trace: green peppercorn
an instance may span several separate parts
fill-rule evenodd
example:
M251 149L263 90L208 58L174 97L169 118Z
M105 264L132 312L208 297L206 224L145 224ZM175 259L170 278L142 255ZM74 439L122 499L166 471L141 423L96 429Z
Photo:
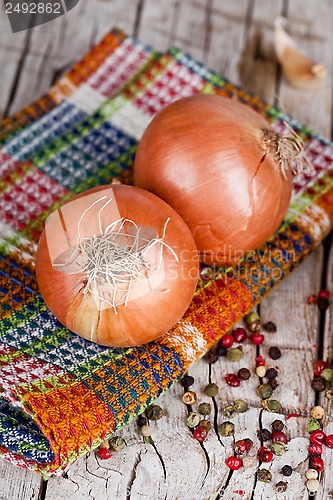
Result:
M277 441L273 443L272 442L271 449L275 455L280 456L281 456L285 453L287 449L287 445L286 444L282 442Z
M209 384L205 387L204 392L206 395L212 398L216 396L217 396L218 392L219 392L219 388L218 387L215 383L210 383L212 384Z
M277 400L272 399L270 400L266 400L262 401L262 404L263 408L271 412L275 412L276 413L280 411L281 409L281 403Z
M316 419L315 418L311 418L307 425L307 429L309 433L313 433L312 432L321 428L320 422Z
M261 384L257 389L257 393L260 398L263 399L268 399L272 394L272 387L268 384Z
M272 479L272 473L266 469L259 469L257 472L257 480L261 482L270 483Z
M148 407L146 411L147 418L150 420L155 421L160 419L164 416L164 412L160 406L156 405L151 405L153 406Z
M259 314L255 311L253 311L249 313L244 317L245 321L248 325L256 322L260 321L260 319Z
M211 404L207 403L201 403L198 408L199 413L202 415L208 415L210 414L212 409Z
M109 441L110 447L111 449L115 451L119 451L123 449L125 444L123 438L119 436L115 436Z
M235 411L234 406L232 405L227 405L223 408L223 412L226 417L230 418Z
M239 379L244 380L248 380L251 376L251 372L246 368L241 368L240 370L239 368L237 375Z
M239 361L244 357L244 353L242 348L240 345L239 347L231 348L227 351L227 357L230 361L235 362Z
M222 423L219 428L219 431L222 436L227 437L234 436L234 431L235 427L233 423L229 421L226 421Z
M200 420L200 416L195 412L190 412L186 420L187 426L190 428L194 428L199 424Z
M320 377L326 381L328 382L332 382L333 380L333 369L329 368L324 368L320 374Z
M202 427L206 429L207 431L207 432L211 430L212 426L211 422L208 420L204 419L199 422L198 427Z
M238 413L242 413L246 412L249 408L248 404L245 401L238 399L239 400L235 400L234 405L233 404L234 410Z

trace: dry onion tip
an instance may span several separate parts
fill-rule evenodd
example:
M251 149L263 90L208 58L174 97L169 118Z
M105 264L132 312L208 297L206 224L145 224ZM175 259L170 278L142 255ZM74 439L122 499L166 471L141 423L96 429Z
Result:
M75 197L49 217L38 246L36 265L37 278L41 294L49 308L59 320L72 331L92 341L105 345L121 347L141 344L157 338L170 328L181 318L192 298L198 280L198 256L193 239L185 224L172 208L152 194L134 187L114 184L93 189Z
M247 251L260 247L279 227L288 209L292 187L292 170L296 169L302 150L302 141L294 132L282 137L276 134L265 118L241 102L216 95L196 95L175 101L161 110L147 127L139 144L135 160L134 173L135 185L148 190L162 198L180 214L191 230L199 251L202 262L223 267L237 264Z

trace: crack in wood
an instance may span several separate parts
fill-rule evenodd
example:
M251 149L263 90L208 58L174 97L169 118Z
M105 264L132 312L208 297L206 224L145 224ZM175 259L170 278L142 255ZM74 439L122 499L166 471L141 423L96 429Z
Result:
M137 469L142 459L142 451L139 451L135 460L132 471L131 476L126 489L126 500L130 500L131 498L131 493L133 485L137 475Z
M157 455L162 466L164 478L165 481L167 477L167 474L165 464L162 455L158 450L155 443L154 442L152 438L151 439L151 444Z
M212 399L214 411L213 420L213 425L215 433L219 442L222 446L224 449L225 447L225 446L222 441L218 430L218 407L215 396ZM209 365L209 384L212 384L212 380L211 373L212 372L211 365Z
M133 30L133 37L138 37L139 31L140 30L142 14L145 2L145 0L139 0L139 1L136 8L136 15Z

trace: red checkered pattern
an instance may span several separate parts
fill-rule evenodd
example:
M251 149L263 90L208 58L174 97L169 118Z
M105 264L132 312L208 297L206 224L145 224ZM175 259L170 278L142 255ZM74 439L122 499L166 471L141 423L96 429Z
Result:
M133 104L145 113L149 115L154 115L166 105L176 99L192 95L198 92L203 86L204 82L199 76L192 73L189 70L178 63L175 63L157 79L153 82L155 83L133 100Z
M68 193L68 191L51 179L38 169L35 168L27 174L24 178L20 180L19 184L14 184L12 188L0 196L0 218L17 230L21 230L33 219L40 214L44 212L60 199Z

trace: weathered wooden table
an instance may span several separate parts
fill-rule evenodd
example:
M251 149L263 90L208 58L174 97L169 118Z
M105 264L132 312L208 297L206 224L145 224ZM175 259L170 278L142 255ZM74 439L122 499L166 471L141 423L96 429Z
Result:
M296 412L302 416L285 420L290 440L288 453L275 459L270 466L274 479L270 485L255 480L257 466L231 473L225 465L225 458L231 454L232 439L219 436L216 428L225 418L222 413L223 407L238 398L245 399L251 407L249 411L233 418L236 428L236 438L250 437L258 448L257 429L269 426L276 415L263 412L256 390L258 378L254 375L249 383L237 389L228 387L223 380L225 374L236 369L223 358L212 366L202 359L189 371L195 378L194 388L202 402L207 400L202 391L208 382L216 382L220 387L211 418L214 425L208 439L201 445L193 438L185 423L187 411L181 400L183 389L178 383L157 402L165 410L166 416L154 424L153 444L144 443L134 422L120 432L127 446L107 461L101 461L92 453L72 466L66 475L45 482L37 475L0 461L0 498L8 500L43 499L51 500L72 499L179 499L186 500L218 498L276 499L308 499L305 475L308 465L307 451L309 410L315 403L323 405L326 411L324 426L325 432L333 432L332 407L324 397L316 395L311 388L312 364L322 350L324 358L332 361L332 342L331 309L320 315L316 307L307 305L307 297L321 288L332 286L333 253L328 242L320 248L287 280L261 303L260 312L263 322L270 320L278 325L277 334L267 334L263 349L246 344L245 357L241 364L253 368L255 355L267 356L269 346L276 345L282 349L282 357L269 365L279 367L279 386L274 395L282 402L285 415ZM240 83L271 103L278 103L284 110L326 137L331 138L332 113L333 27L333 2L329 0L129 0L81 0L78 6L65 16L32 30L12 35L2 2L0 8L0 116L8 116L43 93L74 61L78 59L111 28L116 26L161 50L174 44L236 83ZM328 79L320 91L306 92L290 87L282 76L276 61L272 44L274 18L281 14L288 18L288 28L301 48L314 59L323 62L328 68ZM325 467L316 499L332 498L333 476L330 470L333 463L333 451L327 448L323 452ZM294 468L286 493L277 493L273 486L284 477L278 472L286 462Z

